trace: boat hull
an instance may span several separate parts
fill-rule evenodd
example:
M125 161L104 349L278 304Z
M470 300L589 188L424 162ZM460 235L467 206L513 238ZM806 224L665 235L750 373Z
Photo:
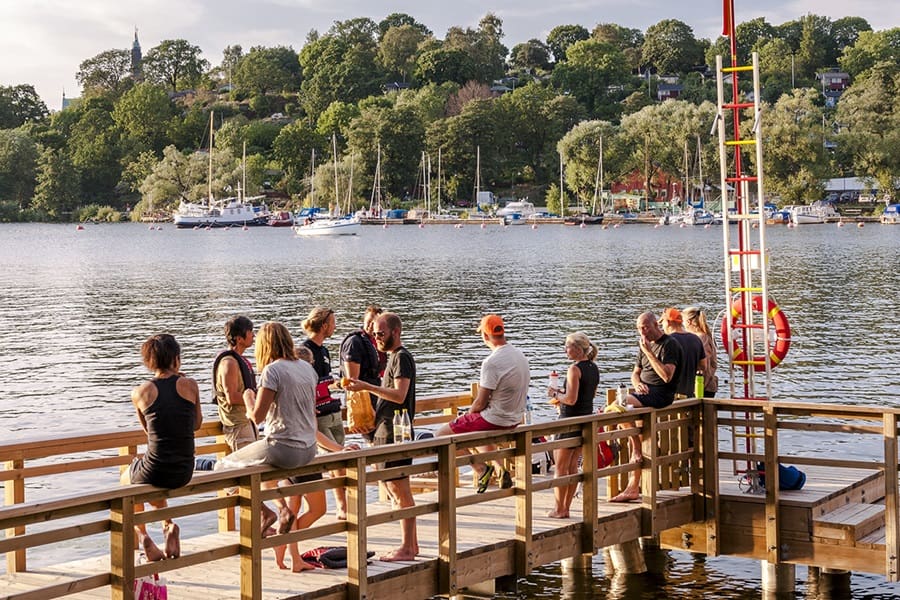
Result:
M185 216L175 215L173 219L174 223L177 228L217 228L247 226L262 226L267 224L267 220L263 217L243 218L234 219L229 217L201 216Z
M361 225L358 220L343 219L339 220L318 220L308 224L298 225L293 228L296 235L302 237L337 236L349 236L358 235Z

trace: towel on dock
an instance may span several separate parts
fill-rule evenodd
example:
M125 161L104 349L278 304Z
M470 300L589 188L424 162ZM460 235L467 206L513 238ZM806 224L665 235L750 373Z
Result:
M301 556L303 560L319 568L339 569L347 567L347 547L326 547L320 547L304 552ZM374 551L367 551L367 559L375 555Z

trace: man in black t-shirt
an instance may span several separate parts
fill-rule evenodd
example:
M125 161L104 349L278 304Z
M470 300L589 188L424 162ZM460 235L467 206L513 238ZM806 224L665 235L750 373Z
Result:
M694 389L695 377L698 371L705 372L707 359L702 340L695 334L686 331L683 326L681 312L675 308L667 308L663 313L660 322L665 333L675 339L682 348L682 357L677 384L676 394L682 395L686 398L694 397Z
M397 314L386 312L376 318L373 332L378 350L388 353L388 361L380 385L370 383L361 378L351 378L346 387L351 391L366 390L378 396L375 408L375 431L381 426L388 430L388 439L393 439L392 421L395 410L406 410L412 423L415 412L415 385L416 371L414 357L403 347L401 339L402 323ZM415 517L402 520L400 547L380 556L378 560L389 561L413 560L418 553L418 548ZM415 505L408 476L396 479L386 480L385 485L395 507L407 508ZM385 463L388 468L412 463L410 459ZM375 433L371 432L362 432L370 441Z

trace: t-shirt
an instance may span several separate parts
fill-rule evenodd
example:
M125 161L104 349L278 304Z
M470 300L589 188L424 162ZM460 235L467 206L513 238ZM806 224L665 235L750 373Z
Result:
M482 363L480 381L480 386L493 391L487 407L480 413L483 419L496 426L511 427L520 424L523 418L530 379L529 362L522 351L507 343L495 349Z
M694 382L700 361L706 356L702 341L699 337L692 333L686 332L674 332L670 335L680 344L682 351L682 361L676 393L690 397L694 397Z
M376 386L381 383L379 360L377 349L365 332L360 329L345 338L341 345L340 352L340 362L353 362L360 365L359 379Z
M267 439L272 439L291 447L304 448L315 446L317 426L315 411L315 390L318 378L312 366L307 361L280 359L267 365L261 373L260 387L275 391L275 399L266 416L265 433Z
M415 393L416 379L416 366L413 357L405 347L401 346L388 354L388 360L381 383L382 387L394 389L397 379L405 378L410 380L406 395L402 404L395 403L379 397L375 407L375 424L376 430L381 423L385 424L389 440L393 440L393 421L394 411L406 409L409 415L411 424L413 423L416 405Z
M663 334L657 341L648 343L651 351L662 364L674 364L676 367L674 375L668 383L658 376L642 350L638 349L638 354L636 360L636 366L641 370L640 375L641 381L649 386L660 388L667 392L672 394L676 392L681 371L680 367L682 362L682 349L676 340L667 334Z

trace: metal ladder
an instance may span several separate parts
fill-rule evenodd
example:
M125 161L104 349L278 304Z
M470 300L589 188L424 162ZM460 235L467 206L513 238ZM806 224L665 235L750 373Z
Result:
M730 398L752 400L768 400L770 396L772 366L769 352L771 337L765 308L769 306L767 263L765 202L763 180L762 128L758 55L753 52L751 65L737 65L735 37L731 31L731 66L723 66L722 55L716 60L718 104L717 118L722 198L726 317L724 321L724 331L729 362ZM750 426L732 425L733 451L737 452L742 442L746 453L757 453L757 439L762 437L762 429ZM734 461L734 475L742 474L750 492L760 492L759 474L753 461ZM739 73L753 73L753 101L743 100L738 85ZM752 108L754 121L749 137L742 137L741 124L742 112ZM726 78L731 80L731 99L726 101L725 92ZM749 160L750 152L755 152L755 165ZM751 188L755 183L755 201L751 199ZM731 224L736 224L736 236L732 235ZM759 311L754 315L754 302L758 303Z

